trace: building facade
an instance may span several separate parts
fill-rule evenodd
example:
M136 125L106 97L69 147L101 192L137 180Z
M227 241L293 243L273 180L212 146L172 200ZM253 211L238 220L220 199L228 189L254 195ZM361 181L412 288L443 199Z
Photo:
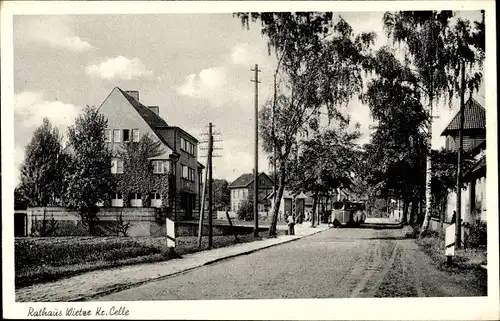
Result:
M463 150L469 152L474 156L476 162L471 170L463 174L463 180L466 186L461 193L461 207L462 219L464 223L472 224L479 220L486 221L486 119L486 113L484 108L475 98L470 98L465 105L464 114L463 143ZM446 128L441 135L446 137L446 143L445 148L451 151L458 152L459 144L459 114L458 112ZM444 222L451 222L453 213L457 208L457 193L449 192L447 199Z
M231 211L237 212L242 202L249 199L254 197L254 173L247 173L242 175L232 182L228 187L230 191L230 197ZM273 181L268 175L264 173L260 173L258 177L258 189L259 211L266 211L269 206L268 202L266 201L266 197L272 192L273 188Z
M104 134L107 145L114 152L110 170L117 178L132 170L120 156L120 151L123 151L125 144L132 143L137 143L146 135L161 144L161 154L148 159L150 165L148 171L147 181L142 184L137 184L141 177L118 184L117 191L111 191L111 207L155 207L164 212L167 217L176 220L188 220L198 216L200 195L200 187L203 167L197 160L198 149L198 140L180 127L171 126L159 115L159 106L147 106L141 103L138 91L124 91L116 86L104 101L99 108L99 112L107 118L108 124Z

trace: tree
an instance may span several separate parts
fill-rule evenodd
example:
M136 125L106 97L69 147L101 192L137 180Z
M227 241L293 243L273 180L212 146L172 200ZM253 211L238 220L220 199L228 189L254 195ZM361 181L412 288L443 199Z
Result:
M312 222L312 226L315 227L315 215L319 197L328 193L332 190L339 188L350 188L352 184L351 177L355 163L355 141L360 135L359 131L348 132L345 125L336 130L334 129L328 129L322 132L318 132L308 140L302 140L297 159L293 163L291 170L291 177L290 184L291 190L297 193L304 192L309 192L313 195Z
M250 197L247 199L242 201L239 206L237 211L238 219L241 220L249 221L253 219L253 199L254 198Z
M423 165L422 161L425 156L425 137L423 130L428 121L428 115L422 106L418 87L414 85L415 76L408 66L397 60L389 48L383 47L374 55L372 65L373 77L368 83L367 90L362 96L362 100L369 106L371 115L377 123L372 134L372 143L365 146L365 161L360 171L377 191L378 196L386 199L391 197L403 200L403 220L405 224L408 208L411 203L410 223L413 223L416 215L421 193L420 187L423 183L421 177L418 173L423 173Z
M229 185L228 181L224 179L213 179L213 187L214 201L214 205L216 209L222 211L227 209L230 205L230 191L228 187Z
M454 24L452 23L453 11L406 11L405 12L389 13L384 14L384 24L388 34L396 42L406 45L407 57L415 68L417 79L416 83L428 99L428 110L432 117L433 103L443 96L448 96L450 103L455 92L461 92L461 87L458 75L465 72L464 64L469 65L467 87L471 90L477 88L483 75L473 70L472 66L484 60L484 11L483 13L483 22L475 24L475 30L470 26L470 22L460 19ZM428 150L426 164L426 215L421 228L421 236L427 229L430 218L431 194L431 181L432 165L430 153L431 148L432 118L428 125L427 134L427 146ZM476 52L472 47L478 48Z
M62 138L57 128L53 127L48 119L44 118L41 126L36 129L30 142L26 147L25 152L25 158L21 166L21 171L20 184L17 190L19 198L27 203L28 206L43 206L41 207L60 205L63 182L63 176L65 164L65 156L62 151L61 140Z
M78 209L82 219L82 223L87 226L90 233L95 236L98 219L97 215L98 211L96 204L105 201L107 195L113 188L113 178L111 172L111 152L107 147L105 142L104 131L107 126L107 120L96 108L87 106L82 114L76 119L75 124L68 128L68 135L69 143L72 149L71 162L66 180L67 188L65 201L68 207Z
M259 20L262 26L262 34L268 37L268 53L275 52L278 63L274 75L274 98L265 104L260 114L260 134L266 152L271 153L271 161L276 163L277 185L276 199L269 234L275 236L279 207L287 178L287 169L291 162L290 157L293 150L297 146L298 136L306 134L308 129L317 130L321 113L325 108L330 119L345 119L336 107L342 104L347 104L351 97L362 89L362 65L367 62L363 53L373 43L374 33L354 35L353 30L343 18L333 21L333 13L296 12L298 13L242 13L236 14L241 20L244 26L249 27L250 23Z
M458 155L456 152L444 149L432 151L433 170L432 177L432 186L433 206L436 215L444 211L443 206L445 205L446 199L450 191L457 191L457 179ZM475 162L473 157L470 153L464 153L463 166L464 171L470 170ZM463 188L465 184L462 183Z

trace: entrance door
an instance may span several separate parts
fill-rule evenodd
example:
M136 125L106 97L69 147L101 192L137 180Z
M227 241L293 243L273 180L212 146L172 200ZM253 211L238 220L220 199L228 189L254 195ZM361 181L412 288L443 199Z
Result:
M14 225L15 227L14 232L14 236L17 237L23 237L27 236L27 230L26 226L27 222L27 215L23 213L24 214L15 214L14 219Z
M183 209L185 213L184 218L186 219L190 219L193 217L193 213L195 200L195 196L194 194L186 193L182 193L181 195L181 199L182 209Z

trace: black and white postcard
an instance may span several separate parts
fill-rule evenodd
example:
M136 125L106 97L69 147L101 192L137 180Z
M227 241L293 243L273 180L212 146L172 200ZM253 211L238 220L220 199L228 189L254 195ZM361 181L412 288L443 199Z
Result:
M496 38L495 1L275 1L198 1L176 2L148 1L6 1L1 3L2 112L2 265L4 317L35 319L230 319L263 320L371 319L482 320L499 318Z

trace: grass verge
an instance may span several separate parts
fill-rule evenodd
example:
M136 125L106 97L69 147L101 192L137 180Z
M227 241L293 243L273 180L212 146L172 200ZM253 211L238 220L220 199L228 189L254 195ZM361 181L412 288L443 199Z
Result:
M447 264L447 259L445 255L445 244L443 236L436 233L430 233L422 238L417 238L416 241L420 248L431 257L433 261L440 269L453 273L465 272L475 270L482 270L481 265L486 265L487 261L486 253L485 249L477 248L456 249L451 266Z
M205 250L208 246L208 238L204 235L201 250L198 246L196 237L177 237L175 251L169 250L166 246L166 238L162 237L157 238L145 237L59 237L15 238L15 284L16 288L24 287L38 283L50 282L59 279L96 270L134 264L158 262L180 257L182 255ZM219 248L237 244L233 235L213 236L213 248ZM238 243L257 241L252 235L238 235ZM267 233L261 233L261 239L267 237Z

